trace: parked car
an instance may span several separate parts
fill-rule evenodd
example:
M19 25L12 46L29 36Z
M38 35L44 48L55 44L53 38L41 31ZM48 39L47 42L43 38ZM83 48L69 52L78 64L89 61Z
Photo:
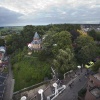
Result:
M87 68L91 68L94 64L95 63L91 61L84 66Z

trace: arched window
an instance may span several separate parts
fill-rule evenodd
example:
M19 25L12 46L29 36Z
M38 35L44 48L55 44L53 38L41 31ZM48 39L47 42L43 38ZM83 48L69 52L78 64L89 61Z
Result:
M36 41L33 43L37 44L37 41Z

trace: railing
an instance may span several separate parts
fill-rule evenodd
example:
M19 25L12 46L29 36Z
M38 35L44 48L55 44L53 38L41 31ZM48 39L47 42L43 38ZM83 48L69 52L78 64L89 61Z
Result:
M73 70L71 70L65 73L64 74L64 78L65 80L66 74L70 74L69 73L73 72Z
M51 94L52 95L47 96L47 100L53 100L66 89L66 86L64 85L61 86L63 87L58 88L58 92L55 96L55 93Z
M42 85L50 82L50 80L46 81L44 81L40 83L30 86L20 90L13 93L13 95L15 95L25 91L29 91L29 90L33 89Z

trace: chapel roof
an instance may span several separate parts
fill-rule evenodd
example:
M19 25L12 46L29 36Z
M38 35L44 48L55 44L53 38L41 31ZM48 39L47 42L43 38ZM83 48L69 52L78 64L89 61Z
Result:
M33 38L35 39L39 39L39 36L37 32L36 31Z

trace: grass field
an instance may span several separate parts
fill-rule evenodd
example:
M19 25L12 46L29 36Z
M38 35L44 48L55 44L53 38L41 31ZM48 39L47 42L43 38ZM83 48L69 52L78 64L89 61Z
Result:
M23 30L23 26L10 26L8 27L0 27L0 34L1 32L1 31L6 32L9 30L15 31L19 31Z

